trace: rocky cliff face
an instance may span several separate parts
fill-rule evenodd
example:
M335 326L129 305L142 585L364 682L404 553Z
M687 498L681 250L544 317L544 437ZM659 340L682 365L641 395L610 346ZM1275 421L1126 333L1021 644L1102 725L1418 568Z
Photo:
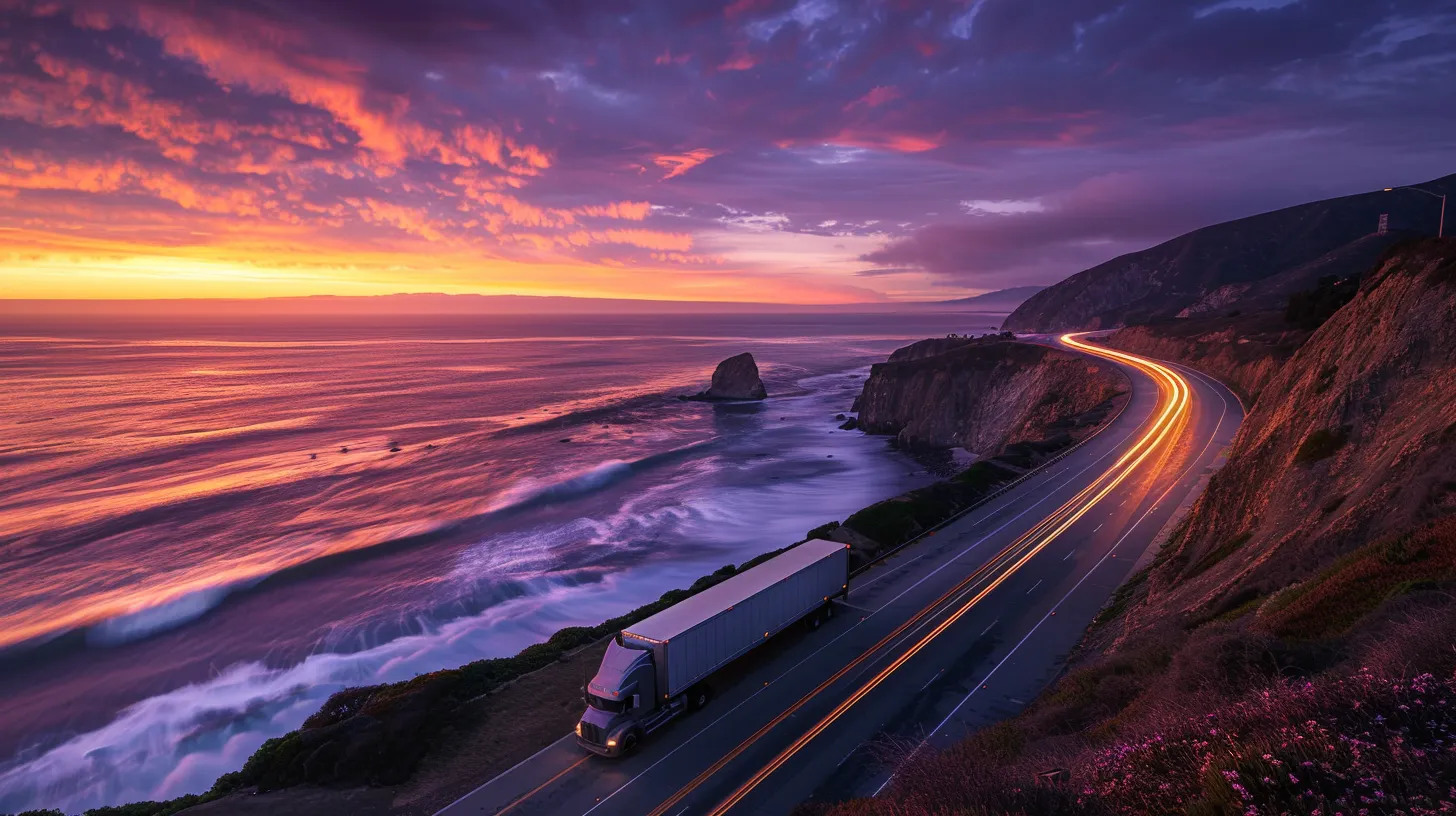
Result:
M1354 547L1414 529L1456 511L1456 241L1432 239L1396 250L1367 276L1354 300L1333 315L1263 387L1263 395L1242 426L1227 464L1216 474L1181 529L1161 553L1149 578L1147 600L1131 616L1145 623L1175 615L1212 613L1260 598L1308 578Z
M746 352L721 361L714 371L709 389L697 395L697 399L714 400L761 400L766 398L767 394L752 354Z
M1121 329L1108 336L1105 341L1108 346L1144 356L1183 363L1212 376L1234 389L1248 406L1252 406L1281 368L1307 339L1310 333L1290 326L1278 312L1263 312L1234 318L1189 318Z
M1315 202L1199 229L1147 250L1125 255L1074 275L1032 296L1008 317L1003 328L1013 331L1042 331L1081 328L1111 328L1179 314L1187 310L1191 315L1242 303L1251 308L1272 306L1291 291L1306 289L1322 275L1345 277L1362 271L1404 232L1433 233L1440 202L1420 193L1376 192ZM1436 192L1456 191L1456 175L1420 185ZM1389 213L1392 235L1373 236L1380 213Z
M1009 442L1035 436L1047 425L1090 409L1127 387L1125 377L1112 366L1047 347L994 338L989 340L927 341L896 351L889 362L874 365L858 401L860 427L871 433L894 434L904 447L921 449L960 447L989 457Z

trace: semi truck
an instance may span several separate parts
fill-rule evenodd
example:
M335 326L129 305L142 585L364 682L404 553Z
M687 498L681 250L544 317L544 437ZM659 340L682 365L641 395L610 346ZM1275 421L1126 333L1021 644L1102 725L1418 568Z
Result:
M703 708L711 699L710 676L801 620L813 629L833 614L832 599L847 596L849 571L848 548L844 543L812 538L622 630L608 645L599 669L584 689L587 707L575 730L579 745L599 755L614 757L630 753L648 735L685 713Z

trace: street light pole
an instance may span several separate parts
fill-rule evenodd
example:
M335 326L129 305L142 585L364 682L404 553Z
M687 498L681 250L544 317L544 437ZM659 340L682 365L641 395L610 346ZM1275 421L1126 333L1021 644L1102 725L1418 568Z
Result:
M1445 194L1439 194L1416 187L1405 186L1390 188L1384 188L1384 191L1388 192L1399 189L1404 189L1417 191L1440 199L1441 203L1440 219L1438 223L1438 238L1443 237L1444 227L1444 217L1447 195Z

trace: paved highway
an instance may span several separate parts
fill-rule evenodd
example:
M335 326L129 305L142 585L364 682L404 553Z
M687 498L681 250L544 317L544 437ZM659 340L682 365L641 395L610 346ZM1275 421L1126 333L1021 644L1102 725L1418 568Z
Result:
M1129 373L1134 390L1125 410L1089 442L1015 489L922 540L852 581L838 617L817 631L785 634L728 670L710 707L654 733L634 755L614 761L586 754L568 736L441 811L441 816L564 814L568 816L680 816L684 814L783 814L808 798L830 801L880 792L895 770L876 759L887 740L941 747L990 722L1015 714L1059 673L1068 653L1115 588L1132 572L1176 510L1190 501L1219 462L1243 415L1240 403L1224 386L1191 370L1105 349L1074 336L1044 340L1109 360Z

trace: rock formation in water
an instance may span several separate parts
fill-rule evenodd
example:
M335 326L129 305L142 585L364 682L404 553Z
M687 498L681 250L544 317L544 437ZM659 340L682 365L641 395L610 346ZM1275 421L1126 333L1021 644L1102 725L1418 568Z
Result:
M894 434L899 444L909 449L962 448L990 457L1011 441L1039 437L1046 426L1091 409L1128 387L1125 377L1114 366L1051 348L992 337L973 340L964 338L924 341L898 350L887 362L874 365L857 402L859 427L870 433Z
M745 400L764 400L768 395L759 374L758 368L751 353L746 352L726 359L719 363L713 374L710 386L707 390L695 395L692 399L712 401Z
M1014 331L1111 328L1162 318L1239 309L1246 311L1282 304L1292 291L1306 289L1323 276L1347 277L1364 271L1392 244L1410 233L1429 234L1435 230L1440 201L1420 194L1375 192L1314 202L1198 229L1152 248L1124 255L1072 276L1030 297L1007 318L1003 328ZM1419 185L1434 192L1456 192L1456 175ZM1388 213L1391 233L1375 235L1380 214Z

